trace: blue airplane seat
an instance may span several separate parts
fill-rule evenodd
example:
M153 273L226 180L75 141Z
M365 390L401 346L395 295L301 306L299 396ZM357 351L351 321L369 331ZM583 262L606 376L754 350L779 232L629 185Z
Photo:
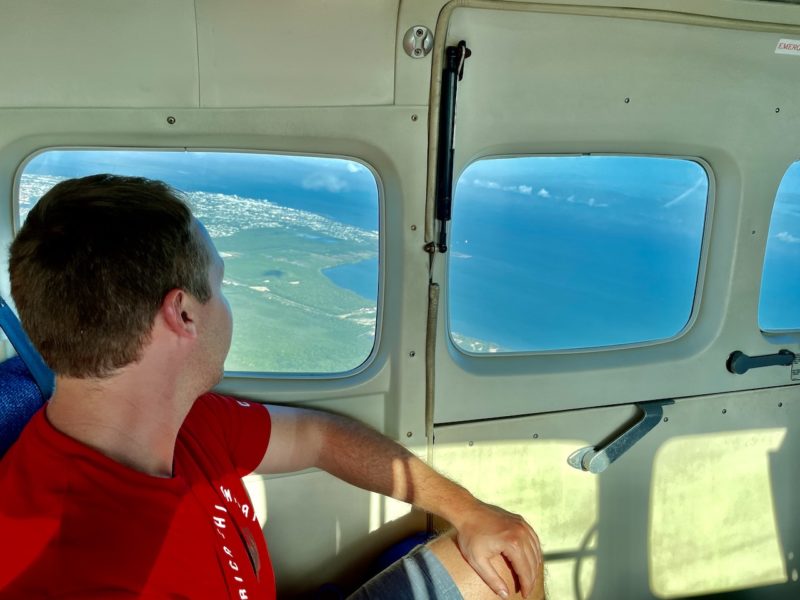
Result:
M4 300L0 297L0 326L17 352L17 356L0 363L0 456L1 458L18 437L27 422L52 394L54 387L54 376L32 344L16 316Z

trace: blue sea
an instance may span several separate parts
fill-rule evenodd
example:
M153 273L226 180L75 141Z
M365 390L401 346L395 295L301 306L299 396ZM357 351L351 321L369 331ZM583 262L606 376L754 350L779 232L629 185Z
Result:
M378 294L378 259L375 258L324 269L323 274L329 278L336 285L354 292L369 301L376 303Z

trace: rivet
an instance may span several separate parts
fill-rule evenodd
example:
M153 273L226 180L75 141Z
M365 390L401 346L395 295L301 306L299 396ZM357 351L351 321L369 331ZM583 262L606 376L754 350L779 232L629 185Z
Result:
M780 401L778 404L778 407L782 407L783 405L782 401L781 403Z
M779 113L780 112L780 108L778 107L775 108L775 113Z
M166 120L168 124L172 125L176 123L176 118L173 116L168 116Z
M413 436L413 432L410 431L406 433L406 437L411 438Z
M628 97L627 96L624 100L625 103L628 104L630 103L630 98Z
M417 230L417 226L412 224L410 227L410 228L412 231L416 231Z
M409 352L409 357L413 358L417 354L413 350Z
M666 422L670 421L669 420L669 418L668 417L664 417L663 421Z
M468 444L470 447L474 445L474 442L473 441L469 441Z
M412 122L416 122L418 119L418 115L416 114L412 114L411 117Z
M722 414L726 414L727 413L727 409L722 409Z
M533 439L537 439L539 438L539 434L538 433L534 433L533 435Z

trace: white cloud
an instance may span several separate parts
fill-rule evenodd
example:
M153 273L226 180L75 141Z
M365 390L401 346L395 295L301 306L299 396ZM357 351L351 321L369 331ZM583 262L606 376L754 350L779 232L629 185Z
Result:
M502 185L496 181L476 178L472 180L472 185L481 188L495 190L501 190L503 191L526 195L531 195L533 192L533 188L524 184L516 185Z
M479 179L474 179L472 183L474 186L487 189L501 189L501 186L498 182L489 180Z
M542 198L550 198L550 194L548 190L544 188L542 188L537 192L537 196L541 197Z
M800 237L795 236L786 231L778 233L775 237L779 240L788 243L800 243Z
M329 172L317 172L306 177L302 183L302 188L310 190L325 190L333 193L337 193L347 189L348 185L345 180Z
M353 162L347 162L346 165L347 171L351 173L355 173L359 171L359 165Z

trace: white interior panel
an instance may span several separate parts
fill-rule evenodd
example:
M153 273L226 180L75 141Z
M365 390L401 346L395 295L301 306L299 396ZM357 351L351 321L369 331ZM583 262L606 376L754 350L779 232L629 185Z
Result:
M23 2L1 2L0 26L0 81L0 106L37 107L109 107L196 106L198 101L197 50L193 2L189 0L170 1L146 0L131 2L120 0L30 0Z
M394 91L395 30L399 0L349 0L341 2L322 0L304 0L293 2L267 2L251 0L197 0L197 11L200 64L201 105L210 107L379 105L392 103Z
M424 514L410 511L410 506L350 486L321 471L311 471L287 477L260 478L268 499L267 518L264 530L276 574L279 598L299 597L300 592L307 592L333 581L345 588L365 582L368 577L370 563L392 544L417 531L425 531L425 519ZM251 483L248 488L258 487Z
M799 524L797 517L796 464L800 403L792 387L706 397L701 401L684 399L664 408L664 420L599 475L577 470L567 464L569 454L587 445L596 446L633 421L633 407L614 407L439 427L435 428L434 465L466 485L481 499L499 504L526 517L539 534L545 556L548 597L560 600L584 600L588 598L669 598L711 594L740 589L769 587L776 594L764 597L795 598Z

